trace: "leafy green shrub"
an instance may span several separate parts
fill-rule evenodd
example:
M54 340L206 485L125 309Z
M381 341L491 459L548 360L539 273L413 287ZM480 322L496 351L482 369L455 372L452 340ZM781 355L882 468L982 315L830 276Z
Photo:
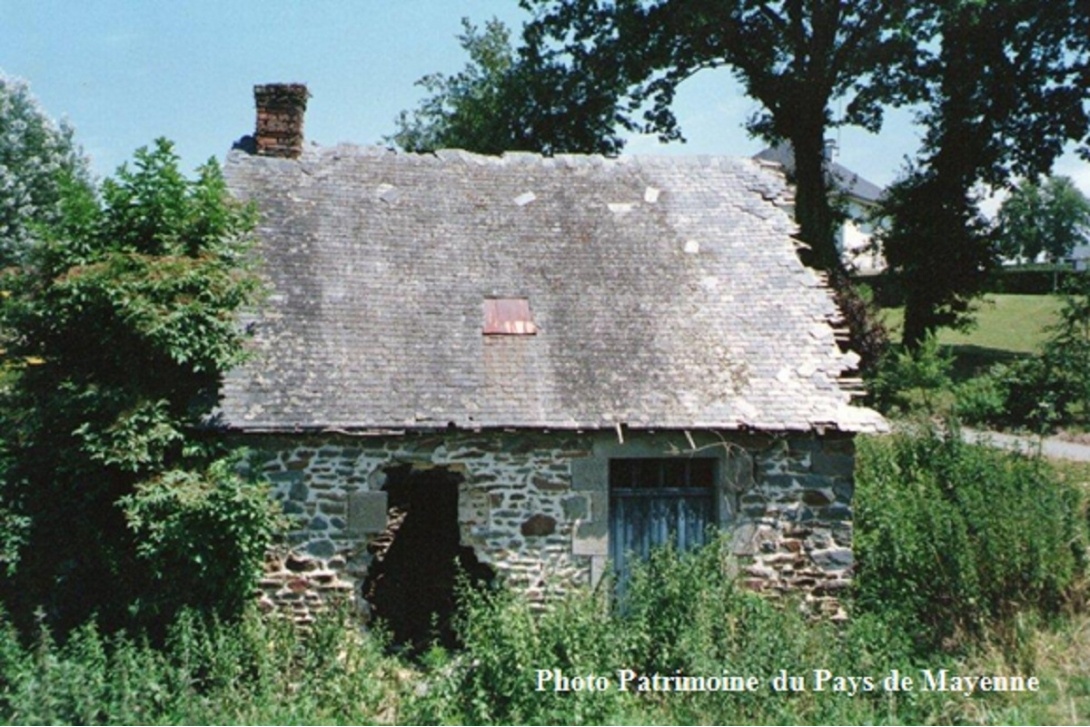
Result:
M91 623L73 630L64 643L57 643L44 628L33 644L26 648L9 622L0 620L0 722L30 724L250 724L370 723L395 705L397 664L384 656L382 642L361 636L340 614L326 614L308 631L285 621L263 618L252 612L230 625L189 613L179 616L162 647L121 634L105 636Z
M408 696L401 716L407 721L425 723L865 723L891 719L920 722L936 719L941 698L931 694L892 695L878 690L855 695L813 690L814 669L880 678L896 667L904 673L913 668L908 642L877 614L865 614L846 625L810 621L793 601L777 602L742 589L727 572L727 540L719 539L699 550L682 553L667 549L656 552L645 566L636 568L626 587L623 603L609 604L609 589L576 592L551 608L540 612L524 599L505 591L467 594L457 624L466 650L455 655L432 653L424 688ZM646 676L757 676L755 691L638 692L618 689L622 668ZM568 677L604 676L611 681L606 691L564 690L556 676L545 677L542 691L537 690L540 669ZM802 677L807 689L796 693L773 691L770 681L782 672ZM927 666L942 665L943 659L932 659Z
M953 362L952 355L941 348L934 335L929 335L915 351L901 347L889 349L879 362L869 382L870 401L874 406L887 413L907 413L917 411L933 413L939 405L942 394L952 387L950 375Z
M1055 405L1060 418L1065 421L1090 418L1090 274L1084 272L1069 278L1065 287L1059 322L1049 329L1051 334L1044 347L1042 358L1047 375L1048 388L1055 400Z
M860 441L855 511L858 604L866 611L897 615L919 645L931 650L963 634L980 634L1022 608L1053 612L1061 606L1076 577L1085 572L1086 524L1081 492L1056 480L1046 463L1022 455L964 443L955 427L944 433L932 427L883 438L866 438Z
M966 380L955 387L954 413L964 422L981 425L1001 424L1008 416L1009 385L1000 371L1007 368L1001 364L995 366L986 374Z
M187 180L169 141L160 140L95 189L79 184L63 186L57 220L20 257L20 265L0 270L0 346L6 352L0 408L0 520L14 526L0 542L7 578L0 579L0 595L16 623L29 632L39 608L59 635L94 616L107 631L140 625L162 632L172 611L185 606L205 607L220 593L219 613L237 610L242 585L218 563L243 555L242 570L251 572L254 539L269 530L252 488L232 483L210 463L226 453L222 444L200 435L218 398L222 374L243 361L245 336L236 313L259 295L260 283L246 254L255 220L254 211L230 199L222 173L214 160ZM213 580L202 585L189 575L191 565ZM187 554L184 538L194 537Z
M264 484L246 481L236 473L232 460L222 459L214 462L202 473L180 470L167 471L159 478L138 484L135 493L120 499L128 521L138 540L138 553L149 565L155 584L149 595L155 602L146 606L150 610L154 604L170 621L180 603L223 617L238 615L251 599L256 578L260 575L268 545L277 529L279 520L276 508Z
M1049 328L1050 336L1039 355L1012 363L995 365L985 374L957 387L955 412L969 423L1030 428L1041 433L1055 425L1083 421L1090 415L1090 275L1073 274L1067 278L1059 323Z

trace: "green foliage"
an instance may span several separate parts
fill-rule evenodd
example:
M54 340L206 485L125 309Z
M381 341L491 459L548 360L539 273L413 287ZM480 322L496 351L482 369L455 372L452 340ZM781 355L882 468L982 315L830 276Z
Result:
M937 410L940 396L951 387L950 373L953 363L952 355L940 346L935 336L931 335L926 338L916 350L890 348L873 372L869 382L871 403L886 413L906 413L921 412L932 415Z
M138 554L149 564L153 585L148 596L167 614L180 603L211 613L229 615L241 612L253 595L253 584L260 574L268 546L276 531L277 509L264 486L243 480L234 470L229 460L217 460L204 472L169 470L155 480L138 483L135 493L119 500L129 524L136 536Z
M993 255L993 243L979 213L975 196L979 184L994 190L1007 186L1014 175L1034 178L1047 171L1067 141L1083 142L1090 128L1080 79L1090 67L1090 14L1085 4L1072 0L1043 5L1032 0L1007 1L999 7L970 0L922 5L919 21L921 60L902 79L926 105L918 118L926 128L918 164L890 191L884 212L893 222L883 242L887 260L906 290L904 343L912 348L939 326L957 325L968 310L968 302L981 292Z
M1056 393L1049 382L1048 369L1040 356L992 365L986 372L958 385L955 390L955 413L967 423L1003 427L1028 428L1035 432L1044 433L1063 419Z
M727 574L729 542L721 539L690 553L661 550L628 582L623 603L610 605L606 592L579 591L543 613L511 593L470 593L464 601L458 629L466 650L452 658L439 657L430 665L425 688L405 704L403 718L418 723L813 723L861 723L884 721L894 710L899 720L926 721L940 701L923 694L896 696L879 692L851 696L811 690L814 669L825 668L840 674L884 676L893 668L912 669L907 643L877 617L864 614L845 627L808 620L794 603L778 603L744 590ZM618 690L620 668L646 675L758 676L760 684L754 692L638 692L631 683L627 692ZM550 676L537 691L538 669L559 670L567 677L604 676L612 683L607 691L557 691ZM782 669L810 680L807 691L791 694L773 692L769 683ZM929 664L943 664L942 657L933 657Z
M1082 273L1070 278L1063 295L1063 303L1059 312L1060 321L1049 329L1050 335L1043 348L1042 356L1048 390L1055 400L1055 406L1062 420L1069 421L1077 417L1085 421L1090 420L1090 274Z
M1005 423L1010 415L1009 405L1011 398L1012 379L1023 368L1018 365L995 364L986 374L968 379L957 386L955 392L954 413L963 421L967 423L992 425Z
M430 74L416 82L430 94L412 113L404 111L396 118L397 131L387 139L405 150L420 152L452 147L486 154L500 154L506 151L532 151L548 154L569 152L617 154L624 143L616 133L616 107L620 88L579 69L577 59L567 58L544 45L539 37L525 32L522 46L513 49L508 28L496 18L487 22L483 32L463 17L463 32L457 38L471 60L461 72L448 76L440 73Z
M1078 489L1059 482L1046 463L1022 455L964 443L956 427L945 433L930 429L883 438L867 438L860 441L855 516L858 605L862 610L895 618L924 650L997 628L1021 610L1058 611L1077 578L1085 574L1087 542L1085 500Z
M1067 176L1051 176L1041 181L1027 180L1016 186L999 210L999 250L1006 257L1034 260L1043 252L1050 261L1057 262L1069 255L1075 246L1085 241L1090 233L1090 200L1085 197Z
M225 452L211 439L196 436L217 399L221 375L242 360L244 335L237 322L237 311L258 293L257 278L247 269L246 254L254 214L229 200L223 178L214 160L198 170L195 180L181 174L171 144L162 139L103 184L98 198L84 185L66 184L60 201L61 217L28 252L24 264L5 273L0 319L9 382L0 402L5 412L0 433L8 451L0 481L0 503L25 525L22 541L7 547L13 577L0 586L5 602L23 627L39 606L62 632L95 612L109 629L137 620L157 624L185 603L208 606L213 592L220 592L223 613L238 608L239 596L252 581L254 552L271 527L268 511L258 507L255 487L227 474L227 464L213 464ZM212 564L217 548L238 563ZM231 501L241 508L235 519L226 512ZM193 538L188 555L182 552L185 537Z
M970 423L1030 428L1034 431L1043 432L1055 426L1087 421L1090 416L1090 275L1077 274L1068 278L1057 323L1046 328L1048 335L1039 355L1006 364L996 364L986 373L957 387L957 413Z
M382 643L358 635L341 616L327 615L307 632L282 621L269 620L250 613L231 626L184 612L172 626L164 646L158 647L122 634L105 636L91 623L74 630L61 645L44 629L29 648L22 646L15 629L8 622L0 622L0 722L20 724L298 724L331 723L364 724L376 721L393 690L394 663L382 655Z
M915 348L940 327L963 328L971 323L972 303L984 290L995 261L991 231L978 209L976 200L963 185L970 183L963 179L951 179L932 169L914 169L891 187L882 203L882 214L890 221L880 234L881 244L889 266L889 273L905 293L905 312L902 342L906 347Z
M61 210L60 201L65 184L77 184L86 188L90 185L87 161L73 141L73 129L66 123L57 124L42 110L25 82L0 74L0 268L21 261L38 226L57 223Z

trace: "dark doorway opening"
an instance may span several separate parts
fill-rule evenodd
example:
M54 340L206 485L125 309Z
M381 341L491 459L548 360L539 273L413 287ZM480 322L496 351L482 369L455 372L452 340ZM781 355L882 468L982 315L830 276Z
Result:
M373 541L370 547L374 560L363 586L363 596L371 605L373 618L385 623L397 645L418 653L434 642L448 648L457 647L457 640L450 621L457 605L455 589L458 573L463 572L474 586L487 585L495 575L489 566L479 562L472 548L461 545L458 518L458 491L464 477L445 468L415 469L409 464L386 469L386 483L383 488L388 494L388 522L386 530Z

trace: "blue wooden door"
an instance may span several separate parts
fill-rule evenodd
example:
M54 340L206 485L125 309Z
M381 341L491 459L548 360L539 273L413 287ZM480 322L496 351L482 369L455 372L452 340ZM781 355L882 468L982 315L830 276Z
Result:
M715 459L628 459L610 461L610 555L619 580L623 584L633 559L646 559L653 548L671 544L680 551L705 544L709 527L715 523L714 490L713 486Z

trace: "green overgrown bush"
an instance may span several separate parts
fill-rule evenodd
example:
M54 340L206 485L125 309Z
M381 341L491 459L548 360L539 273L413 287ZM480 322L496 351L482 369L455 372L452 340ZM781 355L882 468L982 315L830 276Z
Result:
M1064 422L1085 421L1090 417L1090 273L1084 272L1069 278L1064 290L1059 323L1049 328L1050 336L1043 349L1041 360L1046 371L1048 390L1053 398L1058 417Z
M1025 428L1041 433L1065 419L1059 390L1052 379L1049 368L1041 357L1034 357L1007 363L995 364L984 373L957 386L955 390L955 413L966 423L987 426Z
M985 425L1003 424L1008 418L1011 381L1008 374L1009 367L1005 364L996 364L986 374L980 375L962 382L955 387L954 413L963 421L974 424Z
M269 544L277 531L279 505L272 500L264 483L244 478L236 470L236 458L224 458L213 462L204 472L170 470L153 481L138 483L133 493L120 499L130 526L137 538L137 553L147 563L153 584L145 597L144 611L163 613L169 619L179 604L223 617L239 614L252 598L254 585L261 572Z
M175 622L165 643L159 647L123 634L103 635L92 623L73 630L63 644L56 642L45 628L27 648L9 622L0 621L0 722L20 724L250 724L371 723L396 706L398 664L383 654L381 641L360 635L339 615L327 615L308 631L281 620L264 618L252 612L234 624L224 624L186 612Z
M922 649L930 650L954 643L961 636L978 635L996 627L1022 609L1054 614L1063 604L1070 589L1085 571L1087 541L1085 504L1080 491L1057 480L1046 462L1016 453L963 442L955 425L943 431L931 426L882 438L865 438L860 440L855 511L855 533L857 604L862 610L895 618Z
M236 614L254 582L254 564L277 523L256 485L229 475L219 459L228 453L222 438L206 436L224 373L244 361L246 332L238 322L238 310L257 301L262 286L249 255L255 211L231 199L221 171L213 159L188 180L169 141L159 140L98 186L62 185L58 217L20 257L20 264L0 271L0 347L5 351L0 389L0 523L7 527L0 541L0 597L13 620L26 632L40 612L59 635L93 617L106 630L142 627L157 635L186 606Z
M1048 328L1049 337L1038 355L1008 363L994 365L986 372L955 387L955 413L968 423L991 426L1029 428L1041 433L1058 425L1085 424L1090 416L1090 275L1071 274L1066 280L1059 322ZM888 382L878 382L879 388Z
M868 383L869 403L887 414L907 414L921 411L928 414L934 413L951 389L952 383L950 374L953 362L952 355L941 348L935 335L928 335L916 350L910 350L903 347L890 347L879 361Z
M877 615L865 614L844 625L809 620L793 601L777 602L742 589L728 573L727 541L718 540L697 551L681 553L668 549L655 553L645 567L638 567L627 585L623 603L610 603L609 588L573 593L554 608L538 613L531 603L508 592L468 593L457 623L465 650L455 655L432 653L425 688L405 703L403 718L418 723L859 723L899 720L914 722L937 719L941 698L932 693L890 694L878 690L854 695L813 689L815 670L880 678L896 667L904 673L913 668L909 645ZM757 690L741 692L640 692L619 690L619 669L630 669L642 675L757 676ZM605 676L611 681L606 691L557 691L555 678L545 678L543 691L538 691L538 670L562 672L565 677ZM771 680L781 672L802 677L807 689L796 693L772 691ZM943 659L934 657L928 666L943 665Z

